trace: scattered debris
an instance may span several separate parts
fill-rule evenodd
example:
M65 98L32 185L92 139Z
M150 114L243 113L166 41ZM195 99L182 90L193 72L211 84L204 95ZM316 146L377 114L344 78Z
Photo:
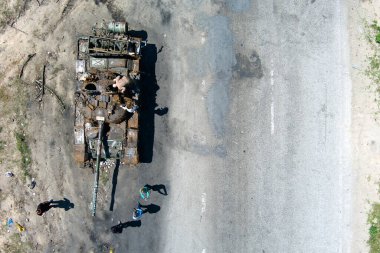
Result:
M41 6L43 4L44 0L36 0L39 6Z
M14 173L13 173L9 171L5 173L5 176L8 177L14 177Z
M28 63L36 54L37 53L32 53L34 54L29 54L26 60L22 66L21 70L20 71L19 78L22 78L24 70L24 69Z
M110 169L115 166L115 161L111 159L106 159L108 160L102 161L100 163L100 167Z
M17 228L19 231L20 232L24 232L25 231L25 227L24 227L18 223L17 222L15 223Z
M12 218L8 218L7 223L8 228L11 228L13 226L14 222Z
M35 81L36 87L39 91L37 98L40 103L42 100L42 98L43 94L42 94L45 89L51 93L51 95L55 96L59 103L61 107L61 112L64 112L66 109L66 107L63 101L53 89L48 86L43 84L42 80L37 80Z
M30 189L35 189L33 188L37 185L36 184L35 178L32 178L31 183L27 185Z

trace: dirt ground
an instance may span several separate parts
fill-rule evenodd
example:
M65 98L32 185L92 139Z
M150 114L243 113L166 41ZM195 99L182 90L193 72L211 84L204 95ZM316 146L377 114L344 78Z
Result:
M352 236L352 252L369 252L367 241L369 238L369 225L367 221L371 207L374 202L379 202L380 162L380 148L378 136L380 136L379 117L378 115L379 109L375 101L374 91L371 87L371 82L366 76L364 72L368 64L368 57L373 53L369 44L366 38L366 22L370 23L374 20L379 20L380 1L351 1L349 13L350 26L349 28L351 40L351 60L352 66L351 70L352 86L352 142L354 190L353 191Z
M103 19L108 20L117 19L120 12L113 5L111 0L105 5L99 1L53 0L38 1L2 1L2 22L6 24L0 35L1 66L0 97L1 132L0 197L1 216L2 226L0 232L0 252L108 252L107 235L94 235L91 231L90 206L92 190L92 173L88 170L79 171L73 163L72 156L73 97L75 69L76 37L81 34L89 34L93 25ZM64 197L74 203L75 212L58 208L50 211L42 217L36 216L35 211L38 203L52 199L61 201ZM104 208L105 201L109 200L111 188L110 170L106 168L101 175L101 184L98 197L98 209ZM33 81L41 79L44 64L46 68L46 85L56 96L48 90L39 102L39 91ZM9 218L25 227L26 231L20 233L14 226L10 228L4 224ZM35 54L24 68L21 81L19 77L21 69L29 54ZM69 241L74 238L84 243L71 249ZM28 187L33 177L37 183L33 190ZM5 177L7 171L13 172L15 177ZM97 241L97 245L91 245L90 241ZM94 238L101 238L105 241L98 241Z

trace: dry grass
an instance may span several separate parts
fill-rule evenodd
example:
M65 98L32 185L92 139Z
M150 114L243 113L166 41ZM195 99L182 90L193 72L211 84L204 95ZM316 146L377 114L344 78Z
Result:
M30 175L31 155L31 151L28 144L27 125L26 112L29 99L28 88L19 78L10 78L8 84L0 86L0 102L1 100L0 114L4 120L9 117L15 123L16 127L14 130L8 129L3 135L7 141L10 141L16 145L9 145L14 147L18 150L13 150L13 148L7 149L4 148L8 143L0 139L0 152L2 158L9 160L17 152L19 152L18 159L18 166L22 172L22 177L21 179L24 183L26 179Z
M368 65L365 71L366 76L370 78L372 84L369 88L375 92L375 101L380 109L380 27L377 21L375 20L370 23L366 22L365 25L366 29L365 32L365 36L367 40L371 46L372 50L372 54L368 58ZM370 225L369 232L369 239L367 242L370 248L370 253L380 253L380 203L374 203L370 212L368 215L368 224ZM379 111L375 114L379 115ZM380 194L380 186L378 192Z
M24 9L26 6L27 1L23 0L10 1L6 0L0 0L0 29L2 29L7 25L12 25L20 16L25 11Z
M5 242L2 248L2 252L14 252L16 253L31 252L32 247L32 243L30 242L23 242L19 233L15 233L11 235L6 243Z

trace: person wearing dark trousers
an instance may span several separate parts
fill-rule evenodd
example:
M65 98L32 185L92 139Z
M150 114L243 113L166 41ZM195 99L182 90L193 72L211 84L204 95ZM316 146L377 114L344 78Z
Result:
M37 210L36 211L37 215L41 216L51 208L52 206L51 207L52 200L48 201L46 201L41 203L37 206Z

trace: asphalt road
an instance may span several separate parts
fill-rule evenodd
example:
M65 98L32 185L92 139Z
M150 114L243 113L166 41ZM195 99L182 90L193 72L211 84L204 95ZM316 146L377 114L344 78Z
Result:
M153 147L145 149L147 162L134 169L121 168L117 176L114 210L105 212L98 224L99 228L108 228L119 220L126 222L131 219L132 209L136 202L138 189L145 184L164 184L168 192L167 196L154 192L149 202L161 207L156 212L144 214L140 226L124 228L123 233L107 237L119 252L163 252L167 253L252 252L266 253L289 252L349 252L350 229L349 225L351 178L349 135L350 119L350 83L348 71L348 50L345 3L339 0L315 0L301 1L269 0L204 1L200 0L174 1L115 1L109 8L114 11L114 17L123 14L133 29L146 31L151 50L158 50L157 61L149 60L146 67L151 76L147 79L157 86L147 91L150 97L146 103L147 122L154 128L148 131L146 141L153 141ZM163 110L153 111L154 103Z

